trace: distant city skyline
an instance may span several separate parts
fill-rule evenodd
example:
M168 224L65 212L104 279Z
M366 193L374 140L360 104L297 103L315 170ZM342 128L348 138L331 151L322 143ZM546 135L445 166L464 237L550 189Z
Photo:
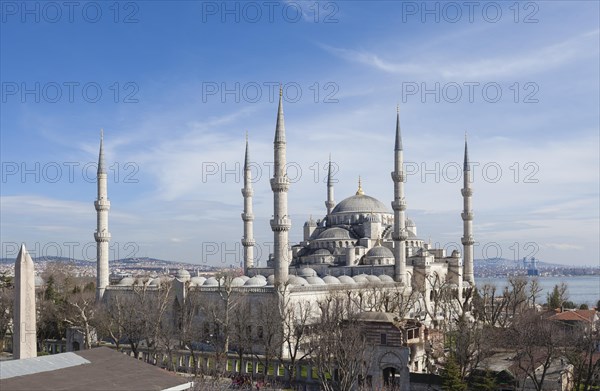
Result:
M71 20L67 9L56 22L40 2L32 2L33 15L20 8L3 9L0 38L2 79L0 152L2 156L0 220L1 257L15 257L23 241L32 256L54 255L95 260L95 177L100 135L103 128L108 180L110 246L110 258L145 257L219 266L241 263L243 161L246 130L249 135L250 159L254 164L254 229L259 265L265 265L271 242L272 193L269 184L279 82L283 85L290 185L291 244L302 240L302 225L311 215L317 220L325 215L327 161L330 155L335 168L335 202L355 194L359 175L365 192L391 207L395 115L399 104L407 175L406 189L407 216L416 222L421 239L433 239L450 250L460 246L462 230L461 166L465 131L473 165L475 259L500 257L512 259L534 256L542 261L570 265L599 265L599 117L599 3L580 1L505 3L484 2L473 10L460 3L450 7L441 2L281 2L270 16L267 2L181 2L167 8L161 1L120 2L118 10L100 2L101 17L75 9Z

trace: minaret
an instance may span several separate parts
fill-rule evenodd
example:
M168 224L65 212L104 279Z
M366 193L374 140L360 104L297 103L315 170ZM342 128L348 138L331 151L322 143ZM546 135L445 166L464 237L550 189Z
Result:
M463 170L463 175L464 185L461 191L463 198L463 203L464 207L461 215L463 222L463 235L462 239L464 259L464 273L463 280L468 282L474 285L473 245L474 243L472 221L474 215L472 211L471 199L473 192L471 186L472 178L468 155L467 136L465 133L464 165Z
M97 214L97 229L94 235L97 245L97 282L96 300L101 302L106 288L109 284L109 269L108 265L109 243L111 236L108 230L108 212L110 208L110 202L107 195L107 174L104 163L103 140L103 131L101 130L100 148L97 175L97 188L98 190L97 199L94 203Z
M394 153L394 171L390 174L394 183L394 200L391 205L394 212L394 232L391 234L394 241L394 255L395 259L394 278L395 281L408 285L408 281L406 281L406 244L407 234L405 224L405 216L406 204L404 196L404 183L406 179L403 167L403 150L399 118L399 106L397 110L396 135Z
M15 293L13 319L13 351L14 359L23 359L37 356L36 323L35 280L34 271L34 265L32 260L24 245L22 245L15 263Z
M278 110L274 143L274 176L270 181L272 190L274 195L274 213L273 218L270 222L271 227L274 234L274 251L273 255L275 264L274 279L275 286L283 284L287 281L289 272L290 252L288 248L288 232L291 226L291 221L288 216L287 206L287 194L289 187L289 180L286 173L286 147L284 117L282 102L282 90L280 86L279 106Z
M329 157L328 173L327 182L327 200L325 201L325 205L327 209L327 217L329 218L333 209L335 207L334 194L334 190L332 174L331 155ZM329 224L329 219L328 220L328 226Z
M247 275L248 269L254 267L254 253L253 251L255 243L253 235L253 220L254 220L252 199L253 193L251 178L251 172L249 164L249 159L248 136L246 132L246 144L244 170L244 188L241 190L244 198L244 211L241 215L244 225L244 235L241 242L244 248L244 274Z

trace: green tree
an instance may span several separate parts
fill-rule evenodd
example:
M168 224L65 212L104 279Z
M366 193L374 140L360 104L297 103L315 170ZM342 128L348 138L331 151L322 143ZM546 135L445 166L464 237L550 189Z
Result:
M490 370L486 369L485 374L476 377L470 387L474 391L495 391L498 386L496 380L494 376Z
M467 391L467 386L466 382L462 378L460 369L453 354L450 354L447 359L442 371L442 389L445 391Z
M587 304L585 303L584 303L580 305L579 309L582 310L589 310L589 308Z
M567 299L566 293L567 289L567 285L565 283L561 283L554 286L553 291L547 295L547 302L549 309L562 308L564 303Z

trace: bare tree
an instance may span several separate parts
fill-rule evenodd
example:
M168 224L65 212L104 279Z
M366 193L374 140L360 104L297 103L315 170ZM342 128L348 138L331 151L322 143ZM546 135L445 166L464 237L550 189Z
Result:
M317 369L317 374L323 390L349 391L356 387L360 378L364 377L368 369L365 363L370 363L371 359L365 334L359 322L355 320L354 314L348 312L349 305L346 297L339 295L333 295L320 302L321 312L320 320L313 327L313 332L310 339L311 351L310 360Z
M565 339L563 331L556 323L543 318L532 309L515 318L510 328L506 337L505 342L508 346L512 346L517 352L513 360L518 367L524 374L524 384L529 379L537 391L541 391L543 387L549 369L554 360L558 359L562 356Z

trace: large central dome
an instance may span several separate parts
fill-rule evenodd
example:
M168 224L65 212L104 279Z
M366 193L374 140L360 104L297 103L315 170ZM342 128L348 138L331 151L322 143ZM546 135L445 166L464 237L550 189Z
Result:
M384 213L388 214L392 212L380 201L372 197L365 195L358 194L347 198L338 203L332 211L332 215L346 213Z

